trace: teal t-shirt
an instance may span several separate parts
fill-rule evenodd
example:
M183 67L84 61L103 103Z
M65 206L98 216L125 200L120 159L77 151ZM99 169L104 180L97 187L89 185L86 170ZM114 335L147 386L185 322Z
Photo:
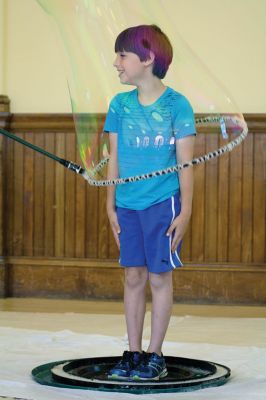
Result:
M186 136L196 134L194 114L191 105L185 96L168 87L163 94L151 105L144 106L139 103L137 89L123 93L119 93L113 97L110 103L104 126L104 132L115 132L118 136L118 164L119 176L124 178L160 170L177 164L176 157L176 140ZM141 210L167 199L178 192L179 186L178 173L172 173L145 180L123 184L116 186L116 206L136 210Z

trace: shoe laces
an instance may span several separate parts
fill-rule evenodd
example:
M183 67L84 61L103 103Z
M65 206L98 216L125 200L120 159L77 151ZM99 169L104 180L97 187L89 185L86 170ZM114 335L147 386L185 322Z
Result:
M143 357L143 365L147 366L152 358L153 354L154 353L145 353Z
M155 357L156 359L157 354L155 353L145 353L143 359L143 363L146 367L148 365L150 361L152 361Z
M124 354L123 352L122 358L119 363L120 366L124 366L124 365L128 367L128 365L129 367L132 363L133 365L134 353L129 351L124 351Z

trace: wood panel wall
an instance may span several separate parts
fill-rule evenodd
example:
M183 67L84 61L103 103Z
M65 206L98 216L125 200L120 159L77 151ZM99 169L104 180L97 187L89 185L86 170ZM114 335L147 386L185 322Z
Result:
M2 220L3 231L2 252L10 269L7 287L10 295L21 295L12 283L15 265L20 269L23 264L22 260L28 260L26 265L41 265L40 259L47 267L50 260L61 260L62 264L70 260L97 260L98 268L100 263L114 263L119 255L109 225L105 209L106 188L90 187L83 178L66 169L56 162L9 139L1 137L2 145L2 204L3 215ZM184 238L181 259L190 266L201 266L209 267L234 265L238 271L239 267L265 271L265 163L266 115L244 115L249 127L249 135L242 145L230 153L195 168L195 178L193 212L190 225ZM2 113L2 124L20 137L61 157L80 163L73 123L71 115L25 115ZM205 153L219 144L218 134L207 135L199 130L196 152ZM105 114L98 114L100 132L105 120ZM21 293L26 296L25 287Z

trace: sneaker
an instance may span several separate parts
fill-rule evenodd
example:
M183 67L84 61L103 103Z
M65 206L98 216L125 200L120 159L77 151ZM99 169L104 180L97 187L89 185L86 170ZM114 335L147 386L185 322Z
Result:
M113 379L118 380L129 379L131 370L137 367L138 365L141 361L143 357L143 353L137 352L124 351L122 358L108 373L108 379Z
M152 352L154 353L146 353L142 361L138 366L138 367L131 371L130 376L131 379L136 380L159 380L159 379L164 377L168 374L165 361L163 354L160 356L156 353Z

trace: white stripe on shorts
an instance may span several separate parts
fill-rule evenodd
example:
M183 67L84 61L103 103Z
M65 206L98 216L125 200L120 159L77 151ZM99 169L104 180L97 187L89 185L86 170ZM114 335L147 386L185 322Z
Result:
M171 264L174 270L176 268L176 264L175 266L172 256L171 248L172 236L171 234L169 237L169 246L170 258ZM175 217L175 213L174 200L174 196L171 197L172 212L172 216L171 225ZM174 254L175 254L177 258L180 263L181 266L183 266L183 265L178 255L177 250L176 250Z

